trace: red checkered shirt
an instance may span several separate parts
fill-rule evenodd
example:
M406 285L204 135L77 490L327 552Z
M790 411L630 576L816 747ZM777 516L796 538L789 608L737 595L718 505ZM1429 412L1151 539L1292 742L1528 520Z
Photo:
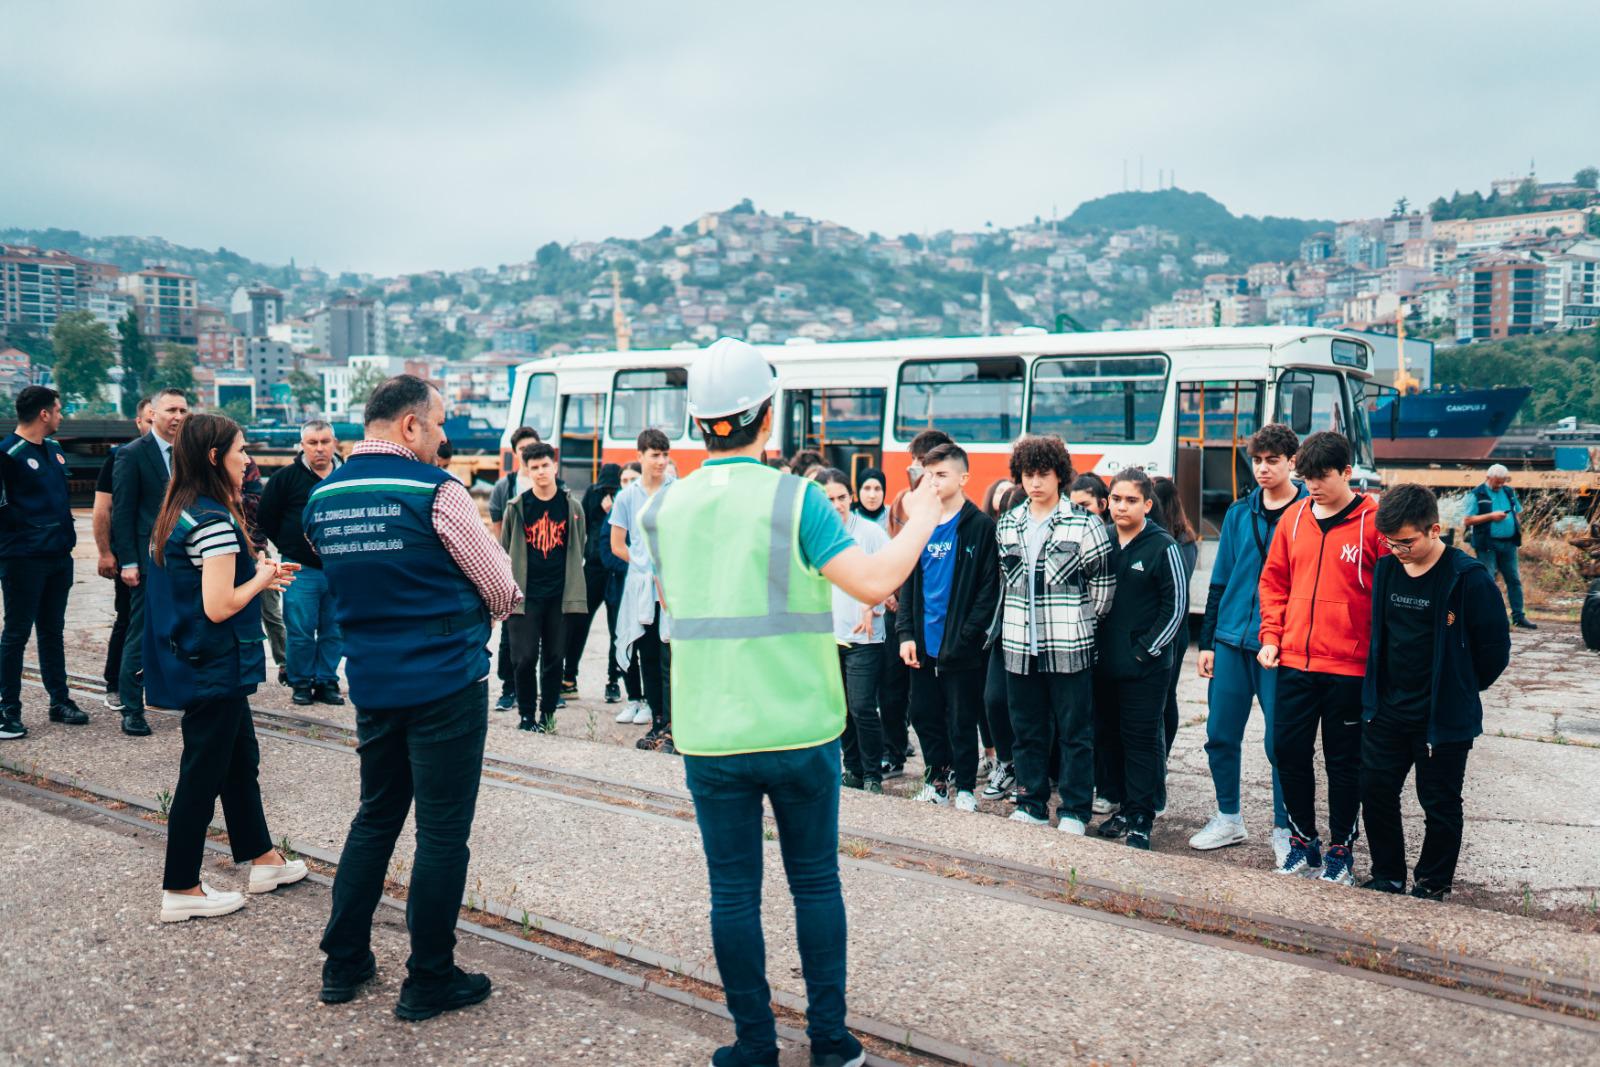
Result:
M523 597L512 575L509 557L490 535L467 488L452 477L441 484L435 494L432 516L434 529L445 549L478 591L493 619L504 620ZM408 448L388 441L367 439L354 445L351 455L374 454L391 455L416 460L416 455Z

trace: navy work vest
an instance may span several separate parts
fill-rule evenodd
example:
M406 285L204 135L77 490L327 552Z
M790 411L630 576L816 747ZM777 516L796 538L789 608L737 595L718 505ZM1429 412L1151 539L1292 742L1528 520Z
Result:
M213 623L204 612L201 569L189 559L185 543L188 533L201 523L220 517L232 526L239 548L233 558L235 587L250 582L257 570L247 542L226 506L203 496L184 512L163 547L163 566L145 566L144 653L144 690L149 704L174 709L188 708L199 700L252 693L265 678L264 641L259 596L223 623Z
M346 670L352 701L362 709L410 707L447 697L486 677L491 620L477 590L448 553L433 528L433 508L436 491L450 476L446 471L414 460L385 454L355 454L314 488L303 514L304 533L321 560L345 642Z

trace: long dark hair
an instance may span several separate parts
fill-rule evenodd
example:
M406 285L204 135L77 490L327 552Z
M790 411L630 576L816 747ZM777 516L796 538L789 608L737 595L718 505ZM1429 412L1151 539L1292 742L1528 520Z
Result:
M164 547L183 513L202 495L221 502L228 508L239 531L248 531L241 507L240 490L231 483L222 462L242 430L232 419L222 415L194 414L184 419L172 448L172 473L162 507L153 529L150 550L153 561L158 567L164 564ZM255 556L247 535L245 539L246 551ZM213 449L217 455L214 462L210 456Z
M1166 529L1178 543L1185 544L1197 541L1198 537L1187 516L1175 483L1172 479L1165 477L1158 477L1153 480L1156 501Z
M990 484L984 495L982 509L991 519L995 519L1004 510L1003 503L1010 490L1017 487L1015 482L1008 478L1001 478ZM1005 489L1005 493L998 492L1003 485Z

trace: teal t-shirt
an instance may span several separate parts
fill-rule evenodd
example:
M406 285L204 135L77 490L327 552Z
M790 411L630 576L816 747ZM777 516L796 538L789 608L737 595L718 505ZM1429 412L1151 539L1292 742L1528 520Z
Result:
M1490 490L1491 511L1503 511L1507 513L1507 518L1490 523L1489 530L1491 538L1500 539L1512 539L1516 533L1516 523L1515 514L1520 511L1520 504L1508 486Z
M829 502L821 486L815 482L809 482L802 501L799 537L802 558L814 569L819 570L844 550L856 543L846 531L842 520ZM760 465L758 460L747 456L725 459L708 459L703 466L736 463L750 463Z

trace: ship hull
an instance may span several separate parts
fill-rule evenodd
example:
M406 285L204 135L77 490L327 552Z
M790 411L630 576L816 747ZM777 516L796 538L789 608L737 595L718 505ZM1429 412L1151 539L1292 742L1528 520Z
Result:
M1404 461L1456 462L1486 460L1495 448L1498 438L1484 437L1460 437L1456 438L1407 438L1374 440L1374 454L1379 462L1399 460Z
M1493 389L1428 391L1399 397L1382 396L1369 410L1375 455L1379 459L1458 462L1487 459L1532 390L1527 387Z

